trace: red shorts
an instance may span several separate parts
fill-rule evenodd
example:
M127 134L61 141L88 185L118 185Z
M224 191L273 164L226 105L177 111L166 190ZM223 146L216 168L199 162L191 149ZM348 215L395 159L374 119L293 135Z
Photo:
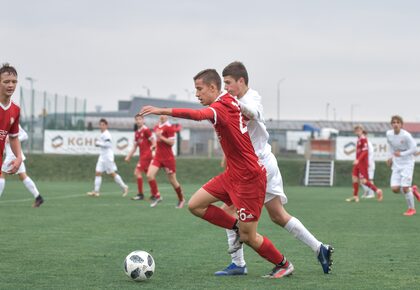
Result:
M233 204L237 210L239 219L243 222L247 222L258 221L261 214L262 208L264 203L267 179L266 178L266 171L264 168L259 175L250 182L238 181L240 182L231 179L226 172L223 173L213 178L204 185L203 188L212 195L229 206Z
M359 164L354 166L353 167L352 175L360 179L365 179L369 180L368 170L368 166L363 166Z
M145 158L143 159L139 159L139 160L135 168L141 172L147 173L149 166L152 160L152 158Z
M175 173L176 171L176 163L175 158L168 159L164 160L159 160L154 158L151 163L153 165L159 168L164 168L166 173L168 174Z

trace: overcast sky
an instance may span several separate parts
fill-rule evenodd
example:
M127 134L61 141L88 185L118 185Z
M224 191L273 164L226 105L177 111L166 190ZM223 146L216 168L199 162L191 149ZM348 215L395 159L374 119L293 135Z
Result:
M180 100L194 99L192 77L203 68L215 68L220 72L230 61L241 60L248 68L251 86L262 94L267 119L277 117L277 87L280 80L284 79L280 84L280 119L325 119L350 120L353 108L353 119L363 121L388 121L392 114L400 114L408 121L420 121L420 0L366 0L362 1L348 0L239 1L161 0L70 0L0 0L1 13L0 20L0 62L11 62L18 69L21 84L29 88L27 76L36 78L35 89L86 98L89 111L102 104L104 110L115 110L118 100L128 100L132 94L146 95L148 87L152 97L164 98L175 93Z

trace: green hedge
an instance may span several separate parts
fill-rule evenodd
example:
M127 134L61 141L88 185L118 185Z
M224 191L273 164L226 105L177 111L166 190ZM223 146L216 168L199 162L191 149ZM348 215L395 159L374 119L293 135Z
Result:
M34 154L27 157L26 163L28 174L37 180L43 180L47 181L51 180L68 181L82 181L93 180L97 156L88 155L78 156L60 155ZM222 171L220 164L220 159L194 158L177 158L177 176L180 182L200 184L204 183ZM302 185L305 171L305 161L301 160L279 159L279 165L285 186ZM335 180L334 184L337 186L351 186L351 178L352 162L346 161L335 161ZM385 162L376 162L375 182L378 186L385 187L389 186L390 169L386 166ZM120 174L126 181L132 181L133 171L137 160L134 157L129 164L125 163L122 156L117 156L116 161ZM158 181L162 181L166 180L165 174L161 171L158 177ZM415 177L420 177L420 166L416 166Z

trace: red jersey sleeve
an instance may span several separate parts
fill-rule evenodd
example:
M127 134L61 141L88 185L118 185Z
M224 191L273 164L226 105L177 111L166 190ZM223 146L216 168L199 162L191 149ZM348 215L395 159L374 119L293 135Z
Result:
M215 119L215 110L209 107L204 109L198 110L183 108L173 108L172 111L172 116L186 119L190 119L198 121L203 120L209 120L214 123Z
M14 121L10 128L9 133L9 135L13 136L17 136L19 132L19 122L20 114L20 110L21 109L17 108L17 113Z

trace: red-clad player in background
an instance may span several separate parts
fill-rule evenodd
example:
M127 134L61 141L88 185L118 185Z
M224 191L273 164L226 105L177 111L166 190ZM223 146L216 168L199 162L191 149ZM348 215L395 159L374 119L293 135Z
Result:
M21 148L20 142L18 138L19 128L20 108L10 100L16 88L18 75L15 68L6 63L0 69L0 167L2 166L4 149L5 147L6 137L9 136L9 140L12 151L16 158L8 164L8 169L6 173L15 174L22 163Z
M151 189L152 199L151 207L155 207L162 199L162 198L159 192L156 180L156 176L160 168L164 168L169 181L176 192L178 198L178 202L175 208L181 208L185 205L185 200L182 189L176 177L176 163L172 148L175 143L175 136L176 128L170 124L166 115L162 115L158 124L154 129L156 137L156 151L151 164L149 167L147 174L147 178Z
M221 78L215 70L209 69L197 74L194 78L197 97L203 106L209 106L203 110L145 107L140 112L144 115L150 114L165 115L196 120L208 120L213 124L226 158L227 164L225 172L213 178L197 191L191 198L188 205L191 212L195 215L215 225L228 229L233 229L237 231L237 248L243 241L254 249L259 255L275 265L272 271L265 277L278 278L290 275L294 270L293 266L278 250L269 239L257 233L257 227L265 197L266 183L266 170L259 162L247 131L237 99L226 93L221 95ZM233 204L237 210L239 221L220 208L212 204L221 201L229 205Z
M358 194L359 188L359 182L365 185L377 193L377 198L379 202L383 199L383 195L382 190L377 188L374 184L369 181L368 169L369 165L368 146L368 140L364 133L364 128L360 125L354 126L354 132L358 138L356 148L356 158L353 164L352 178L353 186L353 196L345 200L349 202L354 201L359 203L359 198Z
M138 114L135 117L136 126L137 128L135 132L134 142L132 148L124 160L128 163L134 154L137 148L139 148L139 160L134 171L135 176L137 181L138 192L136 196L131 199L136 200L144 200L143 183L142 172L147 174L147 172L153 157L153 152L156 147L156 142L151 130L144 124L144 117Z

